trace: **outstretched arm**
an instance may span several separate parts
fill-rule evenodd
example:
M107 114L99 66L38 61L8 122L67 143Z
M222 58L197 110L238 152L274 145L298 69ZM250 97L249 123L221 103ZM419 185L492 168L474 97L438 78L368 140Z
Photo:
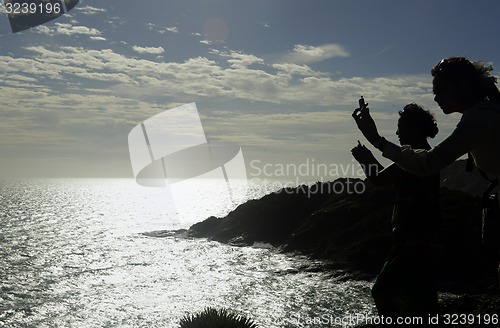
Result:
M489 124L479 113L477 108L471 108L469 113L464 113L461 120L452 134L431 150L413 149L409 145L400 146L387 141L379 135L377 128L369 112L365 110L356 109L352 115L357 125L360 130L370 143L383 152L383 156L393 161L405 171L421 176L431 175L440 171L468 152L478 148L484 140L488 140L488 134L491 129L487 128Z
M461 120L453 132L445 139L431 150L413 149L409 146L399 146L389 142L382 148L383 156L393 161L405 170L421 176L429 175L440 171L468 152L478 148L484 140L488 140L489 127L486 121L477 118L465 113Z
M358 141L358 145L352 149L352 153L356 160L360 163L363 170L366 176L369 180L374 186L382 186L389 185L400 179L405 177L410 174L406 172L401 169L401 168L394 164L389 165L387 168L384 168L367 148Z

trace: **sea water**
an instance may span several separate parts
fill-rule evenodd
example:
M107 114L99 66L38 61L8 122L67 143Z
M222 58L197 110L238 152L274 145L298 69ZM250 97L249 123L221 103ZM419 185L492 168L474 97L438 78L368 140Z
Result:
M181 317L201 311L206 307L225 308L251 318L262 327L329 327L352 326L352 316L374 316L375 310L370 294L371 282L337 280L331 274L323 272L305 272L299 268L312 264L306 257L282 254L268 245L260 244L250 247L236 247L203 239L196 239L172 232L212 215L222 217L238 205L214 200L213 194L186 187L186 197L191 202L189 218L172 217L172 210L165 207L165 189L140 187L132 179L20 179L0 182L0 327L178 327ZM258 198L271 191L264 186L254 184L245 190L247 199Z

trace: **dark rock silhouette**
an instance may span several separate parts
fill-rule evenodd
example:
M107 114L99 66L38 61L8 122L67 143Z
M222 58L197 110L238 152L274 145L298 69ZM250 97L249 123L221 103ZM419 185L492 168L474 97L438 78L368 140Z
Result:
M189 235L197 237L208 237L214 240L226 243L237 243L241 245L251 245L257 241L269 243L275 246L280 246L285 244L296 229L304 223L304 219L317 209L330 197L329 193L312 193L309 187L301 186L297 188L287 188L275 193L269 194L258 200L251 200L241 205L222 219L211 217L204 221L193 225L188 231ZM323 190L327 190L332 183L328 182L323 184Z
M395 195L391 187L375 188L361 180L344 178L329 182L317 183L309 187L288 188L265 196L258 200L252 200L238 207L224 218L211 217L192 226L187 232L190 237L202 237L239 246L247 246L257 242L269 243L285 252L296 252L308 255L313 258L324 260L324 268L303 268L307 270L332 270L338 276L345 274L344 279L369 279L376 276L384 262L391 244L390 220ZM440 197L443 216L444 240L444 254L440 277L443 282L441 290L457 293L488 295L487 299L491 301L486 308L494 307L498 300L498 277L488 265L490 254L481 244L481 199L461 191L442 188ZM470 190L477 196L482 193L484 184L479 174L464 172L464 161L459 161L443 173L444 185L463 190ZM331 188L335 184L351 185L354 183L365 183L366 190L362 194L348 193L346 187L342 193L333 192L343 188ZM479 308L484 307L484 297L476 304Z
M287 252L298 252L328 261L338 268L368 274L374 276L379 272L391 245L390 220L395 197L392 188L374 188L367 184L363 194L327 192L334 190L327 185L343 183L365 183L360 180L339 179L333 182L319 183L310 187L302 186L267 195L258 200L253 200L241 205L224 218L211 217L204 221L193 225L188 231L188 235L194 237L203 237L222 242L240 246L251 245L255 242L266 242ZM442 209L444 220L446 264L443 268L443 274L461 279L472 279L481 274L482 261L481 235L480 200L461 192L442 189L441 196ZM321 193L310 192L311 189L325 191Z

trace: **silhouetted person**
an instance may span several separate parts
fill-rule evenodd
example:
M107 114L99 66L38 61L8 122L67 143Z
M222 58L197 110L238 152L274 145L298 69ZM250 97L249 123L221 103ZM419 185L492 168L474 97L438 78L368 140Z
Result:
M421 176L426 176L438 172L465 154L471 153L477 167L496 177L497 182L500 178L500 92L496 85L497 79L491 75L492 67L484 62L473 62L463 57L452 57L442 60L432 68L434 99L445 114L456 113L462 113L461 119L452 133L445 139L431 150L423 149L406 145L399 146L389 142L379 135L375 124L369 112L357 109L353 112L353 116L359 128L370 143L383 152L383 156L391 160L405 170ZM498 263L498 253L500 246L500 232L491 228L483 237L483 242L494 248L496 253L494 262ZM500 219L498 189L496 194L487 195L483 198L490 200L491 213L495 217L490 222L498 223ZM496 274L494 266L492 266L490 274ZM485 240L485 235L491 236Z
M393 184L397 197L391 221L392 227L393 245L388 257L372 289L372 293L379 315L395 317L400 316L420 316L426 319L428 314L436 313L438 303L436 283L436 277L441 249L441 220L439 204L440 177L438 172L423 178L404 171L394 163L385 168L380 164L366 147L360 144L352 149L352 154L362 166L368 179L376 186ZM421 149L431 150L427 138L433 138L438 132L437 124L432 114L416 104L408 104L399 114L397 134L401 144Z

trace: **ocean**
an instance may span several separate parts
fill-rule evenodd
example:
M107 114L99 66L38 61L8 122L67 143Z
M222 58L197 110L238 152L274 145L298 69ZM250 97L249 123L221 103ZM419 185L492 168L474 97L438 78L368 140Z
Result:
M174 328L185 315L201 311L207 307L225 308L251 318L262 327L332 327L353 326L353 316L373 316L376 312L370 293L372 282L340 280L326 272L304 272L301 268L312 263L305 256L283 254L266 244L257 244L252 247L237 247L202 239L195 239L173 232L213 215L221 217L236 207L238 203L222 202L220 196L206 191L215 189L184 186L186 205L181 216L180 209L174 211L165 201L165 189L140 187L133 179L19 179L0 181L0 327L151 327ZM252 183L244 191L242 200L259 198L273 190L264 184Z

